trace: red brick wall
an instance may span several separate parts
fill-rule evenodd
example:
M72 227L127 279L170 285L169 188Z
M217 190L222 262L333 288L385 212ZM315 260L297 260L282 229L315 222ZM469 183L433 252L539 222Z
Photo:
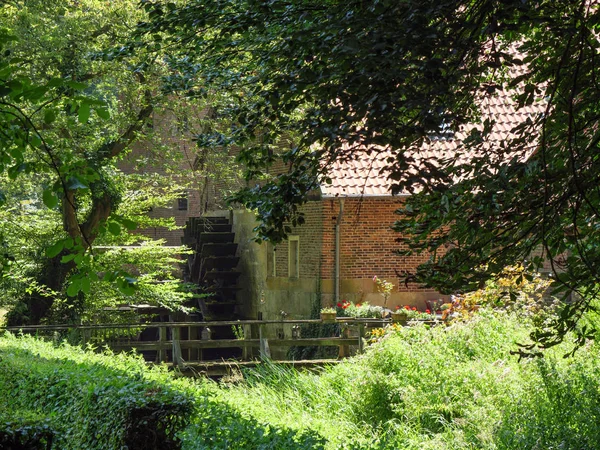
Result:
M394 211L398 209L401 199L393 197L385 198L365 198L360 199L348 198L344 200L344 211L340 228L340 279L345 280L372 279L374 275L393 282L397 287L396 291L407 292L434 292L409 283L408 287L400 283L396 272L414 271L417 265L425 261L427 256L413 257L398 256L394 251L403 248L396 240L399 235L390 228L395 219ZM304 225L294 228L292 234L300 237L300 278L315 278L319 277L323 280L333 280L335 276L335 227L339 211L340 199L327 199L318 201L311 201L301 209L305 214L306 221ZM276 245L276 277L288 277L288 241Z
M400 235L390 228L396 219L394 211L398 209L402 200L396 197L380 198L344 198L344 210L340 227L340 278L345 279L366 279L375 276L394 282L400 291L431 292L432 290L409 284L408 287L398 281L397 272L414 271L418 265L426 260L427 256L399 256L393 251L404 248L396 241ZM335 226L339 209L340 199L324 200L324 221L322 278L334 278L335 243Z

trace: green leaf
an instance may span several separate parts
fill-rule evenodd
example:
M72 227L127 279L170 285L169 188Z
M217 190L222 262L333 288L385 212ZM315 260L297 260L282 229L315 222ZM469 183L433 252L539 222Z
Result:
M70 254L63 256L61 259L61 263L66 263L74 259L76 255L77 254Z
M72 280L67 289L67 295L71 297L75 297L81 289L81 280Z
M56 195L53 191L49 189L45 189L43 192L43 202L47 207L51 209L55 208L58 204L58 199Z
M74 262L79 266L82 263L84 255L83 253L77 253L74 258Z
M46 249L46 255L50 258L52 258L56 256L63 250L64 246L64 242L62 241L58 241L50 247Z
M84 277L86 278L81 279L81 286L80 290L85 294L88 294L90 291L90 280L88 277Z
M96 108L95 110L97 115L101 118L105 120L107 120L110 118L110 114L107 109L103 108Z
M50 124L55 121L56 117L56 115L54 111L52 110L47 110L44 115L44 121L46 124Z
M87 88L88 87L86 84L78 82L72 81L68 81L66 84L70 87L76 90L83 90Z
M80 123L85 123L88 121L90 114L90 104L86 102L83 102L80 106L78 113L78 119Z
M109 222L107 226L110 233L116 236L118 236L121 232L121 228L118 223L114 222Z
M124 218L120 220L120 221L123 226L125 226L126 229L131 231L136 229L137 228L137 224L136 222L129 219Z

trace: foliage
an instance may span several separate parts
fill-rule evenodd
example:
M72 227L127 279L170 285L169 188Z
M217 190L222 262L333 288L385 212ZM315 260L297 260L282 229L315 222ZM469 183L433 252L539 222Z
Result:
M0 386L5 393L0 400L3 410L10 411L25 410L48 417L56 431L55 442L61 448L88 448L92 449L121 448L175 448L175 434L186 425L189 415L193 410L193 397L169 377L165 371L147 369L142 359L119 355L99 355L66 345L56 348L49 344L30 337L15 337L7 333L0 341Z
M545 358L520 360L510 354L515 342L526 338L530 324L509 312L483 310L469 322L457 322L449 327L401 326L367 349L366 354L326 368L321 373L299 372L277 365L245 373L245 381L221 387L223 401L257 420L315 430L327 439L326 449L453 449L512 450L524 448L560 448L592 450L600 445L600 432L593 424L598 416L598 397L600 386L597 375L600 347L594 343L587 344L574 358L564 359L562 355L569 343L546 352Z
M10 308L9 321L13 323L36 323L49 318L71 322L90 318L104 306L127 300L178 307L189 297L173 280L174 251L149 253L147 247L137 251L136 267L130 265L131 258L120 252L121 258L94 251L93 245L129 245L149 239L129 232L139 227L175 226L174 220L149 218L148 210L171 206L191 185L185 181L197 157L193 147L185 154L176 143L190 135L174 118L176 108L180 118L186 108L191 123L202 105L162 94L159 81L169 73L156 56L140 51L134 58L111 50L115 43L127 41L136 22L143 19L144 13L134 0L65 2L58 0L31 3L19 0L0 5L0 47L3 53L0 63L0 134L0 235L4 248L2 255L2 305ZM127 174L119 170L121 166L140 170ZM154 264L153 270L142 267Z
M395 228L401 235L403 254L427 254L431 256L413 273L406 273L407 279L438 289L442 294L474 291L507 265L525 261L529 272L549 261L555 277L554 292L574 296L549 328L535 334L539 349L556 345L573 330L582 346L591 332L577 325L600 289L598 245L600 230L592 224L600 209L597 120L600 91L597 84L598 27L600 14L594 2L428 0L424 1L322 2L274 0L266 3L249 0L167 2L155 0L144 2L151 21L140 25L141 37L166 32L154 45L168 48L181 71L180 85L188 95L218 97L215 107L217 117L227 117L231 132L219 134L220 140L244 146L239 158L247 167L247 178L258 178L274 164L283 163L288 169L240 191L234 199L256 210L261 222L257 229L259 237L278 241L304 220L298 208L319 185L329 181L328 173L334 162L382 154L394 192L410 194L401 210ZM524 121L511 124L503 136L495 132L493 117L483 120L480 105L496 95L512 97ZM457 148L443 157L419 149L446 138ZM525 108L539 105L536 114ZM462 133L464 138L451 141L454 135Z
M507 267L493 279L488 281L482 289L461 295L465 304L469 306L477 305L484 305L504 308L527 315L532 315L540 312L543 308L548 306L548 298L544 297L548 294L548 289L552 280L537 273L527 274L523 266L519 266Z
M8 416L5 411L0 416L0 447L13 450L42 450L51 448L52 443L55 432L50 424L48 419L38 417L31 413L19 411L20 412L11 411Z
M316 432L312 430L297 430L286 425L278 426L262 421L256 421L253 417L239 412L237 408L233 408L221 399L219 394L212 401L205 403L203 408L182 435L183 441L182 450L241 449L259 449L266 448L289 449L323 449L324 439Z
M370 305L368 302L365 302L357 304L345 300L336 304L337 308L337 315L341 317L371 318L381 318L384 313L384 308L382 307Z
M66 345L57 346L29 337L15 337L7 333L0 341L0 387L5 394L0 399L0 439L17 437L22 444L26 438L32 446L22 448L34 448L36 438L44 439L54 432L53 448L146 449L167 449L174 448L197 449L299 448L314 449L323 448L323 437L311 430L299 431L291 427L274 425L259 421L240 412L223 401L215 384L208 381L191 382L185 379L176 379L162 367L149 368L140 357L122 354L99 354Z
M403 308L399 306L396 307L396 311L404 314L408 319L412 319L431 320L436 318L435 313L433 313L428 309L425 311L419 311L415 306L411 307L406 304Z
M336 308L330 307L322 307L320 311L321 313L330 314L336 314Z

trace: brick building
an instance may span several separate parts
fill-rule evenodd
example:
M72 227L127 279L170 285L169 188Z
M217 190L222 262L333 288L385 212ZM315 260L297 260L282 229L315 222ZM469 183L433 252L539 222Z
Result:
M373 280L373 276L393 282L394 289L386 305L389 309L399 305L410 305L422 309L426 309L426 301L443 298L438 292L415 285L405 285L397 275L405 271L413 271L427 256L401 257L393 251L401 249L397 233L391 230L396 211L406 195L392 196L386 161L395 154L392 149L370 148L355 153L355 160L336 163L329 172L332 184L323 184L302 209L306 222L301 226L293 228L288 240L275 246L268 243L256 244L252 239L255 220L252 212L240 209L232 211L220 209L219 181L205 184L211 191L211 200L204 194L193 194L188 200L187 210L183 211L176 204L170 211L159 211L154 214L173 214L180 226L190 216L205 213L212 216L219 215L232 218L240 262L238 269L242 272L238 282L238 312L241 317L275 319L284 316L307 317L317 308L344 300L383 305L384 299ZM510 93L500 92L480 100L481 114L479 123L469 125L456 134L446 132L431 136L413 155L416 160L442 158L458 154L465 158L470 157L462 147L462 142L473 128L481 128L486 120L493 121L492 131L481 150L498 148L498 142L506 139L517 124L544 112L544 106L542 101L518 109ZM171 235L167 242L177 244L179 237ZM173 142L185 152L185 143ZM504 158L511 155L509 151L497 157Z
M383 305L384 299L373 280L373 276L393 282L394 289L386 305L389 309L399 305L410 305L425 310L427 301L445 298L436 291L416 285L405 285L397 275L403 271L413 271L427 256L399 256L394 250L402 250L398 235L390 228L395 219L395 212L407 194L392 196L387 161L395 156L393 150L384 148L371 148L356 152L354 160L335 163L328 173L333 183L323 184L302 209L306 223L293 229L287 241L275 246L264 244L260 246L248 242L254 222L251 214L240 211L234 214L234 229L245 237L239 240L243 274L240 282L243 287L239 300L247 317L277 318L281 315L307 317L316 305L330 305L342 300ZM479 123L470 124L457 133L444 132L433 135L411 156L418 162L423 159L432 160L459 155L464 159L471 156L461 144L473 128L482 128L486 120L492 123L491 132L479 150L506 160L513 156L501 143L509 138L515 126L544 112L543 100L518 108L511 93L499 92L480 100L481 114Z

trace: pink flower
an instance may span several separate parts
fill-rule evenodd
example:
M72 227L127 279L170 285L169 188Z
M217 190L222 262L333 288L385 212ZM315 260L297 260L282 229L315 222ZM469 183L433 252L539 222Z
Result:
M377 278L376 274L373 278L373 281L376 282L377 280Z

